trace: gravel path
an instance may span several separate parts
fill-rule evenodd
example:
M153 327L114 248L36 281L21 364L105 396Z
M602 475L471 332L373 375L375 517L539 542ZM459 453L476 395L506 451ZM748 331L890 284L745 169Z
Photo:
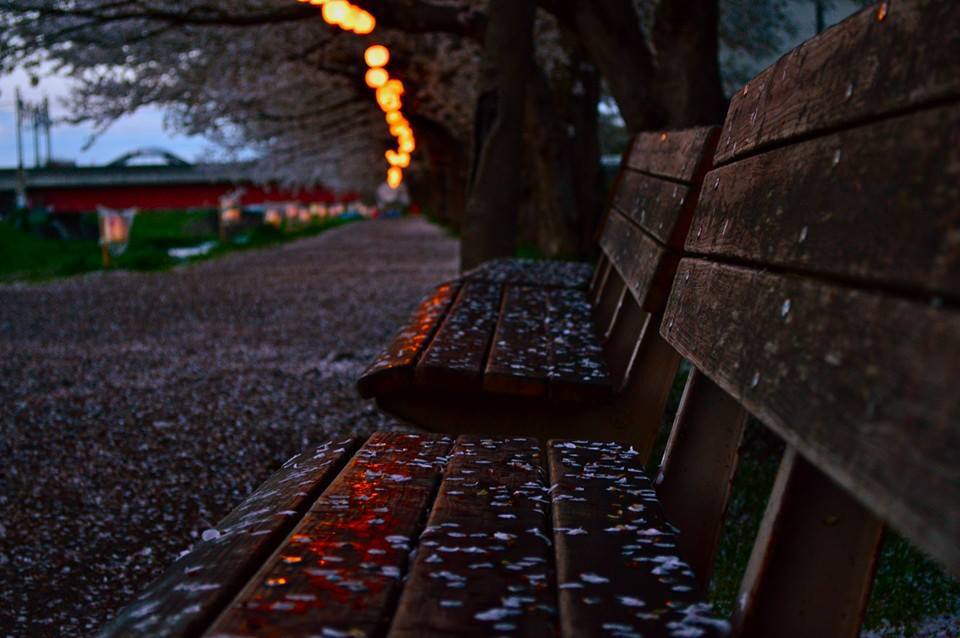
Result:
M40 285L0 285L0 615L0 636L69 636L90 634L285 460L303 448L349 432L364 432L396 425L355 394L353 381L430 285L455 273L458 247L439 230L418 219L356 223L274 249L242 253L169 272L96 274Z

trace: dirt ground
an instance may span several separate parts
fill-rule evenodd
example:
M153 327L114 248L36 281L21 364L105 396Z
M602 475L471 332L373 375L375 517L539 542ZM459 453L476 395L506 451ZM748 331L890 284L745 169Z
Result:
M355 394L353 382L430 285L456 273L457 243L421 219L355 223L309 239L267 250L247 252L167 272L93 274L50 283L0 285L0 636L72 636L93 633L206 529L214 525L287 458L330 437L396 426Z

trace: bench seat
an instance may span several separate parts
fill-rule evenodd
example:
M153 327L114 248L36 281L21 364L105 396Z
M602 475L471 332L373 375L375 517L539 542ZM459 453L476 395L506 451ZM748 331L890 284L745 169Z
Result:
M357 450L358 440L341 441L291 459L266 485L267 493L310 494L311 505L278 512L262 508L263 489L193 548L102 631L101 636L141 635L276 636L442 636L459 635L552 636L722 636L728 625L714 618L699 596L693 573L678 556L675 530L666 520L636 452L611 443L552 441L544 459L536 439L377 433ZM261 550L243 554L253 538ZM224 555L247 558L223 564Z
M587 293L591 272L583 265L519 260L500 260L467 273L462 279L440 285L428 295L378 358L370 365L358 381L358 390L365 399L409 392L481 392L562 401L602 402L612 397L613 387Z

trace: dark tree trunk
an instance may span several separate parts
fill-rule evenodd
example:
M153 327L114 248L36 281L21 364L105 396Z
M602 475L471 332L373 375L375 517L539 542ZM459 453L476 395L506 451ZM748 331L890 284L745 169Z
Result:
M457 230L461 228L463 223L467 177L467 159L463 144L444 126L430 119L414 117L413 124L418 133L428 164L427 176L421 180L414 180L411 184L412 194L415 200L422 203L424 210L440 222Z
M718 11L717 0L664 0L657 5L652 38L656 51L657 68L654 87L665 120L663 124L672 128L722 123L728 104L723 92L718 57Z
M664 115L660 112L653 88L656 72L652 53L640 24L640 20L633 0L542 0L543 6L554 14L564 26L575 32L587 55L605 79L627 125L632 132L657 128L664 122Z
M517 209L523 188L523 131L526 88L533 62L533 28L536 6L535 0L490 0L488 7L488 20L481 71L477 114L474 165L461 242L461 268L469 269L490 258L514 255L517 230Z

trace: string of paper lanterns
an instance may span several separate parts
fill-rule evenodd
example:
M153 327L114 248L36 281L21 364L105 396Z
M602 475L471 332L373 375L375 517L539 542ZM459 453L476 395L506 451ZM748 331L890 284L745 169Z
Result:
M409 122L402 113L404 86L399 79L391 77L386 67L390 60L390 50L382 44L373 44L365 50L364 59L368 68L364 77L366 85L375 91L376 102L384 113L391 136L397 140L397 148L386 151L385 156L388 163L387 182L395 190L403 182L404 170L410 166L411 155L416 149L415 137ZM370 35L376 29L376 19L370 13L346 0L298 0L302 2L321 7L323 19L329 24L358 35Z

